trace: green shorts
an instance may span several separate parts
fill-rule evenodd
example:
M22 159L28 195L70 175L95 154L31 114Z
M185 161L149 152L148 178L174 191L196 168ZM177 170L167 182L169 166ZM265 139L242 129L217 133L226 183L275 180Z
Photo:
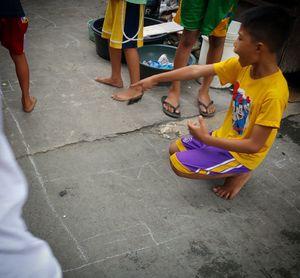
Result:
M187 30L191 31L200 30L202 35L206 35L207 36L211 35L215 28L221 24L224 30L221 32L216 34L216 36L226 36L226 31L233 14L237 6L238 0L182 0L180 20L180 24Z

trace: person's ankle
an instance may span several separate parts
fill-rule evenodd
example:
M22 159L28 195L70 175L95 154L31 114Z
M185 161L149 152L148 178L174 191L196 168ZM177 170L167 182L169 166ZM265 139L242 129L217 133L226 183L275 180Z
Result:
M130 85L129 89L133 90L138 93L141 93L142 91L142 86L137 86L131 87Z
M201 101L210 101L210 96L207 94L199 94L198 96L198 100Z

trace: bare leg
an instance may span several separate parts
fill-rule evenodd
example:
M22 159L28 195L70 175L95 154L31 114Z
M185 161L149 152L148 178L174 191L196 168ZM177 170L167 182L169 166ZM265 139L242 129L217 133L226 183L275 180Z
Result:
M225 178L225 182L224 182L223 186L219 186L212 188L215 193L215 194L224 199L232 199L238 194L241 189L248 181L251 177L253 172L249 172L244 174L238 174L234 175L230 174L221 174L216 177L216 176L205 175L197 174L189 174L183 173L179 171L174 167L172 163L170 163L172 169L175 173L177 175L181 177L183 177L191 179L200 179L205 180L220 179Z
M222 198L227 199L233 199L238 193L241 189L248 181L251 177L252 176L252 172L251 171L243 174L221 174L217 176L205 175L203 175L196 173L191 174L183 173L177 170L173 165L171 161L170 160L170 165L175 174L181 177L183 177L191 179L199 179L208 180L217 179L221 179L225 178L225 182L224 182L223 186L219 186L212 188L215 193L215 194ZM179 150L175 142L170 143L169 151L170 155L175 154L173 153L179 152Z
M96 81L100 83L112 86L119 88L123 88L123 83L121 75L121 58L122 50L109 47L109 51L111 66L111 76L109 77L96 77L95 80Z
M169 147L169 154L171 155L177 152L179 152L179 150L174 140L173 143L172 141Z
M21 88L22 94L22 101L23 111L28 113L32 111L33 110L36 103L36 98L32 96L30 96L29 91L29 82L30 84L29 77L29 69L26 57L24 53L20 55L17 55L10 53L11 57L14 62L17 76Z
M130 77L130 83L133 84L139 81L140 79L139 57L139 56L136 48L126 48L128 49L124 49L124 51L128 68ZM119 93L112 96L113 99L120 101L125 101L138 97L142 94L142 88L140 87L135 87L133 88L129 87L129 88Z
M180 40L179 45L177 48L174 60L174 69L177 69L187 65L188 60L193 46L199 36L200 32L199 30L195 31L189 31L185 29L184 28L183 33L183 34ZM180 82L178 81L174 81L171 86L169 90L168 96L165 101L171 104L175 107L177 107L179 103L180 95ZM168 111L173 112L173 108L165 104L164 106ZM179 112L178 110L175 112Z
M225 40L225 37L220 37L210 36L209 39L209 47L207 55L206 64L211 64L220 61L222 57ZM204 77L200 88L198 94L198 100L207 105L209 104L211 100L209 94L209 88L213 78L213 76L208 76L210 77ZM206 112L210 114L215 112L215 107L214 105L210 105L207 110ZM201 109L203 108L202 106Z

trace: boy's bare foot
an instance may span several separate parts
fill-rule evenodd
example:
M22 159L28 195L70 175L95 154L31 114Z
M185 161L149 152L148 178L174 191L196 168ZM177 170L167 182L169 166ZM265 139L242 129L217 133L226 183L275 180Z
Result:
M238 194L241 189L247 182L250 178L252 174L252 172L248 172L248 173L236 175L231 177L226 178L223 186L219 186L212 188L215 193L215 194L224 199L232 199Z
M23 99L22 97L22 101L23 111L27 113L28 113L32 112L36 104L37 100L34 96L30 96L28 100L23 100Z
M137 98L143 94L141 87L129 87L129 88L117 94L115 94L111 96L114 100L119 101L128 101L132 99Z
M213 188L213 191L220 197L224 199L232 199L236 196L243 186L224 185L222 186L218 186Z
M119 88L123 88L123 81L120 79L114 79L110 77L108 78L96 77L95 80L97 82L107 85Z

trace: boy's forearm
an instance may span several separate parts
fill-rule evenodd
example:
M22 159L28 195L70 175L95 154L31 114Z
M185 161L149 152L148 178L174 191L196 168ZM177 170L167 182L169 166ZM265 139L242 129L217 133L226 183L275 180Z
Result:
M205 144L213 146L224 149L230 151L242 153L255 153L259 151L260 147L256 144L250 139L233 139L219 138L209 135L207 135L204 140L202 140Z
M254 125L252 132L249 138L239 139L219 138L212 136L208 134L201 136L200 140L209 145L225 149L229 151L244 153L258 153L265 144L271 133L274 127L269 127L258 125Z
M193 80L202 77L211 75L215 75L215 71L214 70L213 65L190 65L192 66L188 66L184 67L171 71L165 73L159 74L152 76L154 83L173 81Z

